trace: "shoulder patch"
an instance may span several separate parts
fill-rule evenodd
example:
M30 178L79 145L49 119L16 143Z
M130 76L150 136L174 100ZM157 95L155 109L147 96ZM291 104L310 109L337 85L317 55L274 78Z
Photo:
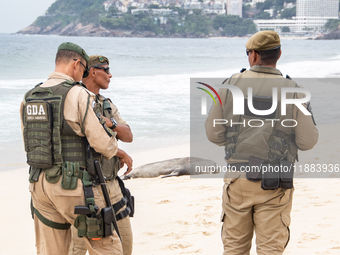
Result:
M91 104L92 106L92 108L94 108L96 104L96 101L94 99Z

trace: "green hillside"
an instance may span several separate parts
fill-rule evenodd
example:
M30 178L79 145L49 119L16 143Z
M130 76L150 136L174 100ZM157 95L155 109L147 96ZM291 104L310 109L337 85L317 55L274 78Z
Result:
M79 23L86 25L90 23L97 25L99 24L100 16L105 16L105 11L103 5L104 0L58 0L52 4L47 11L45 16L39 16L34 23L36 26L43 27L52 26L58 23L62 27L66 26L72 22Z
M106 0L58 0L49 7L44 16L38 17L34 23L28 27L18 32L25 34L49 34L75 36L115 36L166 37L197 37L220 36L245 36L256 32L256 28L254 22L250 19L243 19L237 16L225 15L219 15L212 13L202 13L202 9L196 9L192 10L179 8L174 6L160 6L150 3L148 7L149 11L145 13L141 12L132 13L131 10L137 7L129 7L127 13L122 13L113 5L106 11L103 4ZM167 9L159 14L155 9Z

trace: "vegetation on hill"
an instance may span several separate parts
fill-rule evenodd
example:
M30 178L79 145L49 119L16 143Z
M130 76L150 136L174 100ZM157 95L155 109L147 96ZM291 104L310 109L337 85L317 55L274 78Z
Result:
M251 1L245 0L243 2L243 17L250 17L258 19L262 19L281 18L291 19L292 17L296 15L296 9L295 7L286 9L284 9L284 3L291 3L296 4L296 0L265 0L264 2L260 2L256 3L256 7L252 9L248 3ZM268 12L265 12L265 10L273 9L273 13L272 17Z
M340 25L340 20L338 19L339 20L334 19L330 19L330 21L329 19L325 25L325 29L330 31L334 31L337 30Z
M248 34L252 34L256 32L256 27L252 20L248 19L243 19L237 16L212 14L202 15L202 10L198 9L194 10L186 10L175 7L163 7L153 4L149 5L149 9L169 8L178 13L178 15L172 15L166 16L167 22L161 24L161 20L159 16L145 13L132 14L130 11L136 7L129 7L127 13L122 13L118 11L116 7L112 6L106 12L103 5L104 0L57 0L48 9L45 16L41 16L37 18L33 25L40 28L48 33L57 27L60 30L71 24L75 26L80 23L84 26L92 23L94 27L102 27L109 30L118 30L142 32L148 31L158 35L170 36L174 34L182 36L206 36L210 34L228 36L244 36Z

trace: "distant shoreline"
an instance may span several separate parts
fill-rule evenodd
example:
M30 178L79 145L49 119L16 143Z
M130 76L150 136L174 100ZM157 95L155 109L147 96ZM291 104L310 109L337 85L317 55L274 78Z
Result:
M71 36L78 37L99 37L126 38L153 38L180 39L249 39L250 37L251 36L238 37L216 36L196 37L176 36L124 36L98 36L78 35L73 35ZM314 40L319 37L317 36L288 36L280 35L280 39L283 40ZM1 34L15 35L34 36L53 36L70 37L69 35L53 34L29 34L16 32L14 33L0 33Z

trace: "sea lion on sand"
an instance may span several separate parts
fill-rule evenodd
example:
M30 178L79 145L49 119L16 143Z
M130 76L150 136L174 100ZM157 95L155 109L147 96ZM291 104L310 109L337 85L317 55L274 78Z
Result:
M122 177L123 181L132 178L150 178L159 176L166 175L161 178L167 177L185 175L196 175L201 174L216 173L218 172L216 168L216 163L210 160L194 157L186 157L182 158L176 158L157 162L146 164L136 168L130 173Z

